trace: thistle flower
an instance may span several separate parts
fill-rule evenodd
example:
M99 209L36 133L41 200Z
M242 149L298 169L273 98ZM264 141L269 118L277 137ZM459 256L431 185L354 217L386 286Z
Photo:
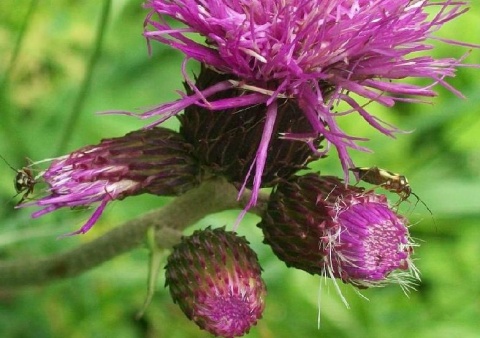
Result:
M298 108L297 115L303 114L311 125L312 133L290 133L281 136L288 139L309 141L321 135L337 150L344 172L345 179L348 183L348 168L353 166L347 149L367 150L356 143L357 138L342 131L337 122L340 117L357 112L369 124L388 136L393 136L397 129L381 121L367 110L362 101L376 102L388 107L393 106L396 101L423 102L422 98L435 96L432 86L439 84L460 95L445 82L445 77L452 77L461 61L453 58L436 59L420 54L434 47L426 41L446 23L467 11L466 2L449 0L433 3L426 0L411 1L385 0L294 0L280 1L160 0L150 0L146 5L151 11L144 24L150 29L144 33L148 40L156 40L182 51L187 59L194 59L231 78L201 90L187 79L194 93L177 101L162 105L143 114L144 118L159 116L158 124L191 105L199 105L211 110L239 109L259 104L265 104L263 135L256 151L253 192L251 204L255 204L268 154L269 143L274 136L273 127L279 115L279 100L291 100ZM245 92L240 96L211 100L213 95L232 89L241 89ZM429 79L431 84L422 86L396 81L410 77ZM186 25L186 27L173 26L165 17L170 17ZM205 44L191 38L193 32L205 38ZM347 110L332 112L342 102L348 106ZM444 42L464 46L479 47L449 40ZM436 10L436 14L427 14Z
M248 107L241 110L231 109L219 112L195 105L190 106L185 109L185 113L179 116L181 124L180 131L184 138L193 145L194 151L202 165L207 166L212 173L226 177L232 182L240 186L245 180L255 158L255 146L261 143L263 125L265 121L265 104ZM312 152L311 148L304 142L275 138L271 140L261 182L261 187L267 187L272 186L280 179L289 177L299 170L304 169L309 162L317 158ZM311 133L311 127L304 115L298 113L299 108L291 101L283 100L279 107L278 117L273 128L274 134L299 133ZM202 68L195 84L200 90L225 80L228 76L204 67ZM232 89L213 95L212 99L218 100L223 98L243 96L244 91ZM253 180L251 176L244 184L250 189L253 185ZM322 138L312 140L313 147L318 148ZM187 86L187 94L194 94Z
M342 181L334 177L310 174L293 178L280 184L270 198L266 212L259 225L265 236L265 242L271 246L275 254L290 267L301 269L311 273L340 279L361 288L383 285L390 282L397 282L403 287L408 287L410 281L418 276L417 271L411 260L412 247L405 219L391 210L384 195L378 195L373 192L350 186L346 188Z
M48 195L30 203L21 206L39 206L44 208L33 213L31 217L38 217L63 207L89 206L100 201L100 204L83 227L70 235L86 233L94 224L101 215L108 202L115 200L120 200L126 197L146 193L169 196L178 195L196 186L198 182L200 173L198 165L191 155L191 146L176 132L163 128L152 128L154 129L134 131L122 137L106 139L102 140L99 145L82 147L68 155L55 159L41 177L48 186Z
M206 330L216 336L231 337L241 336L249 331L250 327L256 324L257 320L261 318L264 307L264 298L266 294L266 287L261 277L261 271L256 254L252 251L244 237L238 237L234 232L227 232L224 228L208 229L195 231L191 236L183 238L181 242L175 246L166 266L166 285L169 289L174 302L178 304L187 317L192 320L202 329Z

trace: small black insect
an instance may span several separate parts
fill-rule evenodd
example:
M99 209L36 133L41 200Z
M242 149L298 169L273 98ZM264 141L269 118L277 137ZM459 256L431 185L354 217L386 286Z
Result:
M400 197L400 199L396 205L408 199L410 195L416 196L417 201L421 202L433 217L433 213L423 200L420 199L418 195L413 192L407 179L404 175L397 174L375 166L373 167L360 167L350 168L349 170L357 174L358 174L358 179L368 183L380 186L390 192L397 193Z
M37 182L35 178L32 173L31 169L27 167L22 167L24 168L18 170L11 166L4 157L0 155L3 160L12 170L16 172L14 180L14 186L17 193L15 196L20 195L18 194L24 193L21 199L17 204L18 205L20 204L32 194L34 190L34 187Z

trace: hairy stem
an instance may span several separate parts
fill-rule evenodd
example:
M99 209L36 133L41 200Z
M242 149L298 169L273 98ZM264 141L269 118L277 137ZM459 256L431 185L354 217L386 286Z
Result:
M135 219L128 221L97 239L66 252L36 259L21 259L9 262L0 262L0 286L7 287L16 287L46 283L63 278L74 277L140 245L144 242L147 231L150 227L156 227L157 233L168 237L171 233L172 239L164 238L155 242L170 246L179 240L175 234L210 214L230 209L242 208L250 198L245 193L240 200L236 199L238 192L236 188L222 179L213 179L203 183L198 187L175 199L169 204L159 209L154 210ZM256 209L250 210L258 214L261 213L267 197L260 195Z

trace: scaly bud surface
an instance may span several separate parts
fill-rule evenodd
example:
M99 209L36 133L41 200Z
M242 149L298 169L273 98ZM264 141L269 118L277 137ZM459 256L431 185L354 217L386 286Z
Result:
M224 176L232 182L241 184L245 182L248 189L253 187L253 173L251 169L257 154L257 148L262 141L267 109L265 104L256 104L247 107L243 107L239 109L231 108L220 111L211 110L208 106L194 105L187 107L184 114L179 117L181 124L180 133L193 145L201 163L209 168L218 175ZM294 101L290 100L283 100L279 105L277 119L273 127L274 136L269 144L264 171L262 176L261 187L268 187L273 185L280 179L289 177L299 170L304 169L309 162L317 158L312 150L319 148L322 137L313 137L307 141L291 140L281 137L292 133L308 135L312 134L312 129L306 117L302 115ZM226 80L229 76L218 73L203 66L195 84L200 90ZM232 89L212 96L207 100L232 100L245 94L245 90ZM186 85L187 93L192 94L192 90Z
M196 231L189 237L184 237L169 256L166 268L166 284L169 288L172 298L180 307L187 317L193 321L201 328L217 336L228 337L235 337L244 335L261 318L264 307L264 299L266 295L266 287L261 277L261 269L256 255L249 246L245 238L237 236L234 232L229 232L222 228L214 229L209 228Z

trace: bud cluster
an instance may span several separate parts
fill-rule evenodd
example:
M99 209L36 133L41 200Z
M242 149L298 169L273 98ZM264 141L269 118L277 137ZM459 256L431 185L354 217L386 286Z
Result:
M267 207L258 226L262 229L265 243L271 246L276 256L288 266L348 283L360 288L383 285L389 282L396 282L406 287L416 272L411 260L412 247L405 219L391 210L385 197L357 187L345 185L340 179L311 173L304 176L296 176L311 161L318 158L323 136L312 134L311 125L294 100L286 99L280 101L272 130L275 137L268 141L267 154L258 188L273 187ZM237 187L242 186L255 189L256 176L250 174L260 159L256 150L264 142L267 106L262 103L238 109L211 110L207 102L189 106L180 117L180 132L158 127L132 132L122 137L102 140L98 145L84 147L54 161L42 176L48 187L48 195L26 205L34 204L43 208L32 215L39 216L62 207L88 206L96 202L100 204L85 225L73 234L84 233L92 227L109 201L144 193L169 196L179 195L197 186L203 177L223 176ZM166 269L166 283L173 299L189 319L205 330L217 336L236 337L245 334L262 317L266 291L257 257L245 239L225 230L207 228L182 239L169 257ZM194 87L199 90L224 82L228 77L203 66ZM244 90L232 88L208 97L217 103L223 100L234 100L248 94ZM288 135L305 135L304 139L289 139ZM189 95L194 89L186 85Z
M299 170L305 169L309 162L320 157L318 151L324 136L312 136L311 125L294 100L285 99L280 102L272 129L275 137L269 140L259 188L273 187L267 207L258 226L262 229L265 243L271 246L276 256L288 266L348 283L360 288L383 285L395 281L405 288L416 272L411 260L412 247L405 219L391 210L385 196L353 186L346 185L340 179L311 173L304 176L297 176ZM250 175L253 167L258 166L259 157L255 149L264 141L267 109L264 103L247 106L241 109L210 110L206 100L205 105L190 105L180 117L180 132L158 127L136 131L122 137L103 140L99 145L84 147L54 161L42 177L49 187L49 195L31 203L44 208L33 215L39 216L62 207L87 206L98 201L100 205L85 225L73 234L84 233L92 227L108 202L143 193L171 196L179 195L198 185L205 174L225 177L236 186L254 187L256 176ZM245 334L262 316L266 291L257 257L245 239L223 229L206 228L182 239L181 243L175 246L166 266L166 283L173 299L185 314L201 328L217 336L236 337ZM223 82L228 77L203 66L195 84L196 89L200 90ZM215 102L234 100L248 94L244 90L233 88L213 95ZM289 135L306 135L303 140L284 137ZM190 95L194 89L186 87Z

